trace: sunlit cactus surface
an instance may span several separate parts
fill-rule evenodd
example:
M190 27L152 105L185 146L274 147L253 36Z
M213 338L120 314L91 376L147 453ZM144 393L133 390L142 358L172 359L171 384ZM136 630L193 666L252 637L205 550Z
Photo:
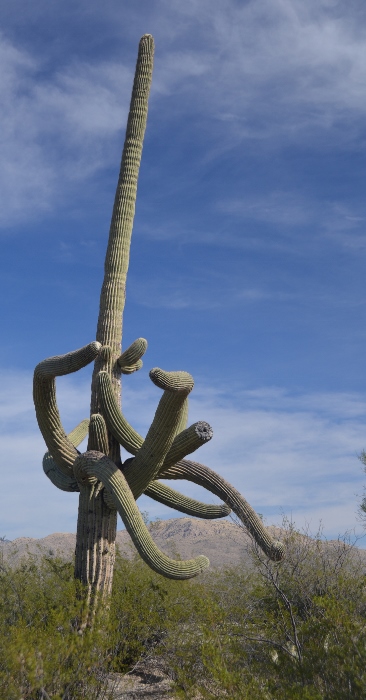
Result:
M147 344L146 339L138 338L122 354L122 323L131 237L134 217L138 175L147 117L148 101L153 65L154 43L151 35L144 35L140 42L125 140L109 235L96 336L96 340L73 352L44 360L37 365L34 374L34 400L38 423L48 449L43 461L44 471L55 486L64 491L80 492L76 547L75 576L89 586L91 592L110 593L115 555L116 524L118 512L140 555L152 569L164 576L176 579L186 579L196 576L210 564L205 555L186 561L171 559L157 548L135 501L143 494L188 515L203 518L218 518L227 516L232 509L270 559L279 560L283 555L283 546L272 539L261 520L239 492L211 469L185 458L212 438L212 428L202 420L187 428L188 398L194 384L192 376L184 371L168 372L158 368L150 370L150 379L162 393L153 421L145 439L130 425L121 410L121 375L128 375L140 369ZM91 404L90 419L83 420L68 436L63 429L56 401L56 377L75 372L94 361L94 368L91 385ZM200 485L221 499L221 505L205 504L185 496L161 482L161 477L165 480L184 479ZM81 454L76 448L88 434L87 451ZM120 446L132 456L122 462Z

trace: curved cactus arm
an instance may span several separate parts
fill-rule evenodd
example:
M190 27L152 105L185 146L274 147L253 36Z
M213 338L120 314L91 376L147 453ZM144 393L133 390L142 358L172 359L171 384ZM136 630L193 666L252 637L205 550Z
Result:
M117 441L130 453L136 455L144 442L143 437L136 432L123 415L114 394L110 375L105 371L99 373L98 392L102 412L108 428ZM188 398L186 397L182 403L180 416L175 429L175 437L171 447L164 461L164 468L174 464L182 458L198 449L203 444L211 439L213 434L212 428L205 421L198 422L184 430L188 415Z
M143 365L141 358L145 353L147 348L147 341L143 338L138 338L123 352L117 360L117 364L118 364L123 374L130 374L140 369Z
M190 374L183 372L167 372L157 368L150 371L150 378L158 386L165 390L160 400L152 423L142 446L134 459L129 462L123 472L136 499L139 497L158 473L164 462L165 458L171 447L178 427L181 421L181 416L186 397L193 388L194 382Z
M214 505L206 504L186 496L158 481L153 481L144 492L149 497L174 509L191 516L206 519L215 519L225 517L229 515L231 511L230 507L225 504Z
M79 487L74 476L68 476L61 471L52 457L49 451L44 454L42 463L43 469L46 475L55 486L60 489L67 492L79 492ZM85 419L79 423L67 436L71 443L76 447L82 442L88 433L89 425L89 419Z
M67 476L72 476L72 466L77 454L76 448L67 437L62 426L56 400L56 394L55 377L72 373L82 368L94 360L99 352L101 345L95 341L82 348L67 354L46 359L37 365L34 372L33 396L38 424L49 451L60 469Z
M204 444L212 439L213 435L213 431L210 425L203 421L199 421L176 435L171 447L165 458L163 466L164 469L175 464L177 462L181 460L187 455L195 451Z
M209 564L209 560L204 555L188 561L175 561L160 551L155 544L143 520L133 495L123 474L109 458L97 451L89 451L77 457L74 464L75 476L80 483L86 483L96 478L101 481L113 500L128 532L140 555L151 568L158 573L168 578L177 579L186 579L194 577L203 571Z
M44 456L42 462L43 471L52 483L56 487L63 491L70 492L79 492L80 490L76 479L71 475L67 475L59 468L49 451L47 451Z
M108 429L119 443L125 449L130 453L136 455L139 450L142 446L144 440L142 436L138 434L125 418L122 413L114 393L110 376L108 372L104 371L98 373L98 396L102 413Z
M275 561L279 561L283 558L285 550L283 544L273 539L269 534L262 521L242 495L230 484L209 468L201 464L187 460L183 460L176 464L166 469L162 469L159 474L159 478L170 479L186 479L202 486L217 496L227 504L242 522L258 544L268 557Z

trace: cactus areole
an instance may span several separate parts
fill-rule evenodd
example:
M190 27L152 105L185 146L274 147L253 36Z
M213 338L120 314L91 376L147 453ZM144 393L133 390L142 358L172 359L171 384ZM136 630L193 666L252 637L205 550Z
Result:
M140 41L124 146L109 235L96 336L96 340L73 352L43 360L34 371L34 400L38 423L48 449L43 460L44 472L56 487L62 490L80 492L76 543L75 576L88 586L91 595L110 593L114 566L117 510L141 558L155 571L168 578L185 579L196 576L210 564L204 555L187 561L177 561L168 557L156 546L135 502L142 493L187 515L203 518L224 518L232 509L270 559L281 560L284 552L282 544L273 540L260 519L241 494L221 477L207 467L185 458L212 437L212 428L203 421L187 427L188 397L194 383L191 375L183 371L168 372L158 368L151 369L150 378L162 393L153 421L145 439L136 432L123 415L120 404L121 376L140 370L148 342L139 337L122 353L122 322L131 237L134 217L138 176L147 117L148 101L153 65L154 42L152 35L144 35ZM91 418L83 421L67 436L62 426L56 400L56 377L77 371L93 361L94 365L91 387ZM222 500L221 505L208 505L187 497L161 482L161 477L165 480L186 479L202 486ZM88 434L87 452L80 454L77 447ZM120 445L132 456L121 463Z

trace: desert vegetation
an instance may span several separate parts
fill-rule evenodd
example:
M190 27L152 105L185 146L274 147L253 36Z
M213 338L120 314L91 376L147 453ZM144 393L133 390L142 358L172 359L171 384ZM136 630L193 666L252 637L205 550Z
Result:
M326 542L318 534L314 537L299 532L289 523L285 523L282 536L288 556L280 562L271 562L256 546L252 548L252 567L208 572L198 579L183 581L168 580L153 571L136 555L131 561L118 556L108 614L103 607L99 612L94 627L81 632L77 624L87 597L82 584L74 578L72 562L66 563L52 556L44 557L40 563L30 557L13 569L2 563L0 575L0 682L1 698L32 700L38 699L67 700L113 698L113 674L129 672L140 659L159 658L172 679L174 696L178 698L283 699L363 698L366 681L366 598L363 565L358 550L346 541Z

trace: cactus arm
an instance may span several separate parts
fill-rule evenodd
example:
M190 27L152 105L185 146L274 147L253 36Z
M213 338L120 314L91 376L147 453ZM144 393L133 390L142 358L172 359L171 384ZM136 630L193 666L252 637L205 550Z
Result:
M120 409L114 393L110 375L105 371L101 371L98 376L98 395L102 413L108 429L120 445L130 453L136 455L138 451L142 446L144 439L134 429L128 422L123 415Z
M90 421L89 419L85 419L79 423L67 436L68 438L75 447L78 447L88 434Z
M162 469L159 474L159 478L170 479L186 479L202 486L217 496L228 505L241 521L258 544L268 557L275 561L280 561L284 555L284 547L281 542L274 540L269 534L262 521L242 495L232 486L212 470L201 464L187 460L183 460L167 469Z
M189 409L188 398L187 396L184 403L182 408L181 417L179 423L177 427L177 435L181 432L186 429L188 421L188 411Z
M125 418L120 409L114 395L110 375L106 372L100 372L98 390L102 412L108 428L118 442L129 452L136 455L144 442L143 438L132 427ZM212 438L213 432L209 424L202 421L195 424L183 431L187 421L188 411L188 401L186 397L182 404L180 416L175 429L177 433L164 461L164 467L171 466L187 455L198 449L203 444Z
M158 387L165 390L160 400L152 423L142 446L134 459L129 462L124 470L124 474L136 499L141 495L158 473L164 462L165 458L171 447L178 427L181 421L181 416L186 397L192 389L194 384L192 376L185 372L167 372L156 368L150 371L150 378Z
M176 561L168 557L157 548L143 520L133 495L123 474L109 458L101 453L94 451L90 451L76 457L74 467L75 475L79 483L84 484L96 479L100 480L113 500L128 532L140 555L151 568L158 573L168 578L177 579L185 579L194 577L203 571L209 564L208 558L202 556L186 561Z
M185 496L177 491L162 483L157 481L153 481L144 492L149 497L174 509L193 517L198 517L204 519L213 519L225 517L229 515L231 511L230 507L225 504L216 505L206 504L191 498Z
M77 492L80 490L76 480L71 474L67 475L61 470L52 457L49 451L47 451L44 456L42 462L43 471L52 483L56 487L63 491L70 492Z
M82 368L94 360L98 354L101 346L98 342L94 342L76 351L60 356L48 358L37 365L34 372L33 395L38 424L49 451L60 469L67 476L72 476L72 466L77 454L76 448L67 437L62 426L56 400L56 394L55 377L72 373Z
M88 450L97 450L105 454L108 454L109 450L107 428L104 420L102 415L98 414L92 414L90 420L89 433L88 446Z
M138 338L125 350L117 360L117 363L121 369L122 374L130 374L140 369L143 365L141 358L146 351L147 347L147 341L143 338Z
M204 444L212 439L213 435L213 431L210 425L203 421L199 421L176 435L171 447L164 460L163 468L168 468L181 460L187 455L195 451Z
M44 472L53 484L61 490L68 492L77 492L80 490L76 480L73 476L66 476L59 468L48 450L44 455L42 464ZM76 447L82 442L88 433L89 425L89 420L85 419L78 424L67 436L68 440Z

